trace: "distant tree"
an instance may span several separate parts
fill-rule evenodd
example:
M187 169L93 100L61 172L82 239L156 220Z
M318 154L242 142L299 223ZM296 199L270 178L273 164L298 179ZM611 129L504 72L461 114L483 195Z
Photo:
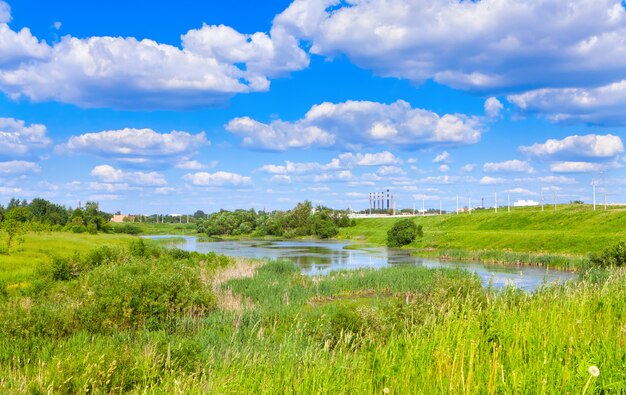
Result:
M194 218L197 219L204 219L206 216L205 212L201 210L197 210L193 215Z
M418 237L423 237L423 232L422 225L418 226L410 219L404 219L395 223L391 229L387 232L387 247L399 247L410 244Z

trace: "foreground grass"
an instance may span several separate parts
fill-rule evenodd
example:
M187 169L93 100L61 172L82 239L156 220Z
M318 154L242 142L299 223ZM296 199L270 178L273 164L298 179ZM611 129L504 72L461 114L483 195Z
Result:
M482 289L478 279L464 272L408 267L340 272L324 277L306 277L290 262L250 262L175 250L165 251L136 242L128 249L100 248L74 260L53 263L41 272L36 286L0 299L0 392L17 393L123 393L382 393L385 388L391 393L580 393L589 381L588 394L626 392L626 270L589 272L581 282L543 288L532 294L510 289L500 292ZM599 367L600 376L592 379L587 370L592 365Z
M492 211L476 211L471 214L414 217L415 223L424 227L424 238L413 243L410 247L420 250L420 254L443 256L455 255L456 259L480 259L481 255L474 252L483 251L487 262L499 262L498 252L501 256L502 262L543 263L547 255L559 255L579 261L591 252L600 252L609 246L626 239L626 212L622 210L602 211L592 211L586 206L558 206L557 212L548 210L542 212L536 208L517 208L510 213L502 209L497 215ZM374 219L358 219L355 227L341 229L340 238L355 240L381 245L385 245L387 232L398 219L392 218L376 218ZM520 253L519 255L506 257L506 253ZM554 265L558 267L563 267L562 263Z

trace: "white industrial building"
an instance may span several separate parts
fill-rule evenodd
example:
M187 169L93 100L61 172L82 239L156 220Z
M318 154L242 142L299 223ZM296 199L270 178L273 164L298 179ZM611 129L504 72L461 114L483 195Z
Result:
M514 202L513 206L516 207L528 207L539 206L540 203L532 200L519 200L515 202Z

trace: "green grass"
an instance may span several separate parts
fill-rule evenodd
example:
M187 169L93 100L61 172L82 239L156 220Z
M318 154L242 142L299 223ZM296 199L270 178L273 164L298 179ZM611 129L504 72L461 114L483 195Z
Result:
M424 238L413 243L409 247L421 250L428 254L430 250L482 251L514 252L526 254L528 258L549 254L563 255L580 258L586 256L591 252L599 253L609 246L626 239L626 211L615 209L608 211L592 211L586 206L558 206L557 212L547 209L544 213L537 208L516 208L510 214L505 209L496 214L492 211L476 211L471 214L415 217L415 223L424 227ZM398 219L394 218L374 218L372 219L358 219L355 227L341 229L340 238L385 245L387 232Z
M137 226L142 229L142 234L145 235L197 235L196 226L194 223L181 223L171 223L160 224L150 223L142 223L134 222L133 225Z
M9 254L0 254L0 283L10 284L29 283L33 278L35 270L42 265L48 263L52 256L68 257L76 253L85 253L100 245L106 245L119 246L128 244L132 237L127 235L118 235L100 234L96 235L84 234L77 234L66 232L45 232L41 233L29 233L24 236L24 242L13 247ZM0 232L0 243L4 242L6 235Z
M163 250L135 243L129 250L103 249L74 263L75 277L66 281L53 280L48 273L40 273L42 284L22 294L0 296L0 392L7 393L260 393L382 393L385 388L391 394L546 393L580 393L590 379L588 394L626 392L626 269L613 269L583 276L582 281L545 287L532 294L510 289L499 292L481 287L479 279L462 271L408 267L336 272L322 277L306 277L290 262L269 262L250 273L234 271L228 278L214 275L232 267L234 261L212 255ZM216 308L224 297L246 301L237 308ZM599 367L600 376L591 380L587 369L592 365Z

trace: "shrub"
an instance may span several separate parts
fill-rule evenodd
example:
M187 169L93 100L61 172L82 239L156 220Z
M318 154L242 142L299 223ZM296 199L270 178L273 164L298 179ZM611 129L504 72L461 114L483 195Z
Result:
M98 229L96 224L92 223L91 223L87 225L86 229L88 233L94 235L98 233Z
M53 257L51 265L51 274L53 279L57 281L68 281L78 276L78 269L76 263L72 262L67 258Z
M590 256L590 259L592 266L599 267L618 267L626 265L626 242L621 242L617 244L604 250L604 252L599 256L594 254Z
M393 227L387 232L387 247L399 247L410 244L412 242L418 237L423 237L422 225L418 226L410 219L404 219L395 223Z
M125 224L117 226L113 228L116 234L117 233L128 234L133 235L137 235L143 232L143 231L139 226L131 224Z
M84 225L74 225L71 227L71 231L74 233L84 233L88 230L87 229Z

